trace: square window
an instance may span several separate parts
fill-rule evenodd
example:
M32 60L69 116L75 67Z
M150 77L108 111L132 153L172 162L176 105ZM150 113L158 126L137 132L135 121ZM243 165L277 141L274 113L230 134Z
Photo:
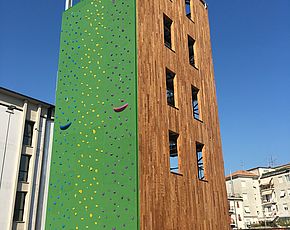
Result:
M177 141L179 134L175 133L176 132L169 131L169 147L170 153L169 151L170 159L170 171L173 172L177 173L179 172L178 161L178 148Z
M166 85L167 101L168 105L170 105L174 107L175 106L174 91L174 81L175 73L174 73L171 71L167 69L166 70Z
M185 0L185 8L186 16L191 19L191 6L190 1L192 0Z
M30 121L25 121L24 135L23 140L23 145L27 146L31 146L32 145L32 141L33 133L34 122Z
M32 156L23 154L21 156L20 167L19 172L18 181L23 182L27 182L28 176L28 174L30 158Z
M16 221L23 221L23 217L24 211L25 202L26 192L21 192L17 191L16 196L15 206L14 211L14 215L13 220Z
M171 34L172 20L168 17L165 15L163 15L164 29L164 40L165 46L171 49L172 49L172 38Z
M188 45L189 57L189 61L190 65L194 66L195 68L196 64L195 59L194 47L195 41L192 37L188 36Z
M203 180L205 180L205 176L204 161L203 149L204 145L200 143L196 143L196 153L197 159L198 175L198 179Z
M280 198L284 198L286 194L287 193L283 190L281 191L280 192Z
M250 208L248 207L244 207L245 214L246 213L250 213Z
M192 86L192 101L193 115L195 119L200 120L201 120L200 117L199 109L198 98L198 94L199 90L196 88Z

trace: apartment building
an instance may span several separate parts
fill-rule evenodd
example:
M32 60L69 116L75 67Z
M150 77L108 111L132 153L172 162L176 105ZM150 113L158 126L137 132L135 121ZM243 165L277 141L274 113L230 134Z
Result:
M263 174L260 178L260 187L262 204L264 216L267 220L272 220L278 217L290 217L290 211L289 213L290 205L290 164L280 166L272 169L268 172Z
M53 105L38 100L1 87L0 88L0 121L1 125L0 134L0 202L1 206L0 211L0 230L9 230L13 229L18 230L38 229L42 222L42 214L45 209L43 207L48 180L47 173L51 148L54 109Z
M228 194L233 194L242 197L243 199L244 215L243 213L244 218L245 226L249 226L249 225L254 223L258 223L259 219L259 215L262 213L261 204L259 185L259 175L243 170L239 170L226 177L226 185Z
M141 0L83 0L76 4L67 1L67 9L63 15L56 100L56 115L46 222L46 229L140 229L144 230L167 229L182 230L195 228L201 230L224 230L229 228L226 193L214 78L207 5L202 0Z
M249 226L256 223L268 221L270 222L282 220L290 220L290 214L289 210L290 200L290 164L273 167L258 167L244 171L242 170L236 172L226 177L226 184L229 202L231 195L243 197L244 217L245 226Z
M230 220L230 225L232 229L237 229L242 228L242 229L246 228L244 217L244 212L243 199L241 196L232 194L229 194L228 197L229 208Z

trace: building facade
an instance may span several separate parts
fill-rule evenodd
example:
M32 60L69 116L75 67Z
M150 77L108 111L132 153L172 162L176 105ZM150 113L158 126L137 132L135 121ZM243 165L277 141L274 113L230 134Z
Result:
M242 229L246 228L244 217L244 212L243 199L242 197L238 195L230 194L228 197L229 208L230 220L230 224L232 229L238 229L242 228Z
M226 177L226 185L228 193L242 198L243 205L244 211L243 215L244 219L244 225L249 226L259 222L259 217L262 213L261 204L259 184L259 176L253 173L244 170L240 170Z
M260 178L260 185L262 205L264 216L267 220L273 221L277 217L290 217L290 211L289 213L290 205L290 164L282 166L280 166L272 169L268 172L263 174Z
M44 196L48 180L47 173L49 156L51 151L54 106L38 100L17 93L4 88L0 88L0 119L1 123L0 136L0 168L1 172L0 181L0 228L4 230L16 229L14 230L40 229L36 226L42 225L42 212L46 210L43 206L45 198Z
M139 1L133 0L108 1L98 0L84 0L66 10L63 15L56 104L56 114L46 222L47 229L151 229L184 229L223 230L229 228L224 172L213 70L207 7L203 1L197 0L184 1L156 0Z
M290 214L289 210L290 204L290 164L273 167L259 167L243 171L238 171L226 177L226 184L229 202L232 195L244 198L243 199L244 213L244 222L246 227L263 222L275 222L279 225L286 221L290 222Z

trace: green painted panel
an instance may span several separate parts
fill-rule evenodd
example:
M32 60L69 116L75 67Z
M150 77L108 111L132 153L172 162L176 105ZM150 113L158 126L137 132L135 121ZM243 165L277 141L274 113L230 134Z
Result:
M57 92L56 97L56 113L47 210L46 223L46 229L117 229L138 229L139 216L138 209L137 107L137 99L136 90L137 80L136 61L135 0L84 0L63 13Z

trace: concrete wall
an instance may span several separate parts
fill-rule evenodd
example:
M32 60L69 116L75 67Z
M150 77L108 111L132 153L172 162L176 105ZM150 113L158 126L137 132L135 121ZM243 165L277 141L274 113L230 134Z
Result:
M2 88L0 88L0 120L1 124L0 135L0 168L1 172L0 191L0 230L7 230L13 229L18 230L36 229L35 224L40 221L42 217L38 215L40 208L37 207L43 204L44 189L40 190L41 187L47 186L48 180L43 170L44 160L48 158L50 151L53 121L48 116L48 110L53 106ZM13 221L16 194L17 191L26 192L24 210L23 221ZM18 181L21 154L31 155L30 157L27 182ZM33 130L32 141L31 146L23 146L23 138L25 122L27 120L35 122Z
M1 175L0 202L1 206L0 211L0 225L3 230L11 228L13 215L14 205L15 196L17 187L18 173L21 150L22 136L22 129L23 129L25 113L22 111L13 109L13 111L7 109L7 106L3 105L0 105L0 119L1 123L0 136L0 165Z
M261 200L260 197L259 183L258 179L253 178L249 177L240 177L232 179L234 189L234 193L237 194L241 195L243 199L244 213L244 217L245 223L257 223L260 216L262 216ZM228 193L230 193L232 185L231 184L231 180L227 180L229 181L226 181L226 185ZM248 208L250 212L247 211Z

